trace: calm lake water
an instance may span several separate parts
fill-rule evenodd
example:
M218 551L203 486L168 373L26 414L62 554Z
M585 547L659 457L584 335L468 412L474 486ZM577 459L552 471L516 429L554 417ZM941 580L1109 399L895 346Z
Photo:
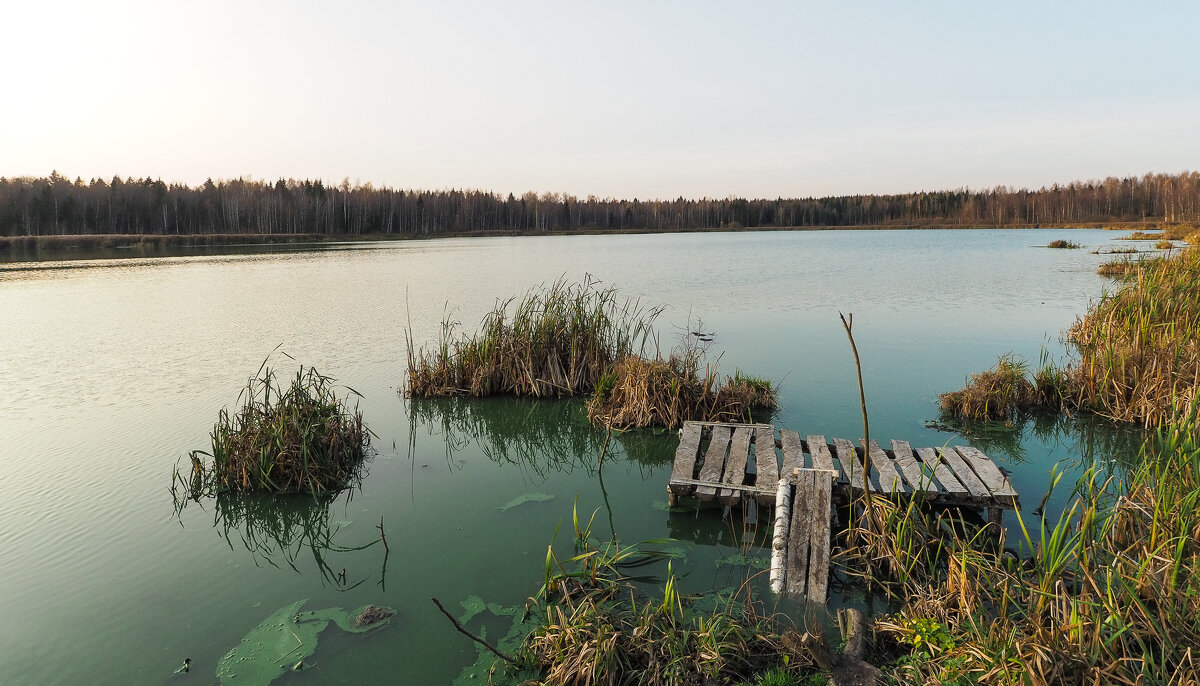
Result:
M212 684L219 659L272 612L306 598L306 609L383 604L399 612L389 627L363 636L327 629L309 669L281 677L278 684L449 683L476 659L477 649L439 614L430 596L457 612L470 595L507 606L521 605L540 583L546 550L560 521L559 543L572 537L572 505L586 517L599 508L593 531L628 542L671 535L683 558L673 564L687 593L731 587L759 568L739 562L740 532L713 510L668 512L663 501L675 442L671 434L625 436L611 444L601 470L596 465L605 434L589 429L576 402L408 402L398 394L405 372L405 328L420 342L434 340L446 312L471 330L496 301L558 278L592 275L626 294L667 308L659 323L661 347L670 348L696 319L716 335L709 358L780 383L783 404L773 423L804 432L854 438L862 432L854 367L837 312L853 313L874 436L933 446L966 439L924 426L938 415L935 398L1010 351L1037 363L1042 349L1061 356L1060 334L1111 282L1096 275L1097 247L1121 246L1114 231L981 231L813 232L446 239L259 255L0 264L0 678L2 684ZM273 356L282 373L307 364L357 390L378 452L360 489L317 504L306 498L233 499L190 504L177 516L170 491L172 467L194 449L206 449L212 423L276 346L296 360ZM1077 474L1081 464L1109 465L1137 436L1093 426L1052 422L974 441L1007 466L1028 510L1041 500L1056 462ZM484 612L469 625L498 637L504 623ZM1085 244L1083 251L1038 248L1059 237ZM172 676L185 657L193 658L191 672ZM377 545L381 518L391 553Z

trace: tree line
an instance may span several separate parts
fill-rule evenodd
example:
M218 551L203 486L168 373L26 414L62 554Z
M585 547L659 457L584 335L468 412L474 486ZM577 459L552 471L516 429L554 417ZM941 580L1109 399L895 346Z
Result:
M999 187L987 190L962 189L898 194L765 199L727 198L631 200L552 193L499 194L480 190L405 190L361 184L326 185L322 180L208 180L196 187L147 178L71 180L55 172L47 177L0 178L0 236L99 234L309 234L336 236L372 234L412 236L499 231L525 232L663 230L723 228L849 226L1019 226L1150 221L1200 222L1200 172L1181 172L1058 184L1034 190Z

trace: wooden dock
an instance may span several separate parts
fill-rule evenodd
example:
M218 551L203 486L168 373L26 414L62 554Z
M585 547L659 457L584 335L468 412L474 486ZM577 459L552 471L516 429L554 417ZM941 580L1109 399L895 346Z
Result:
M989 520L998 523L1004 509L1019 509L1019 496L1002 470L982 452L968 445L913 449L906 441L892 440L887 450L874 440L867 446L856 446L848 440L814 435L802 436L787 429L777 432L771 424L684 423L668 487L670 503L687 496L732 506L751 498L761 505L775 507L775 535L773 541L772 588L823 603L828 587L830 525L834 502L845 502L866 490L900 500L919 498L931 504L985 509ZM866 475L863 457L869 449L871 472Z

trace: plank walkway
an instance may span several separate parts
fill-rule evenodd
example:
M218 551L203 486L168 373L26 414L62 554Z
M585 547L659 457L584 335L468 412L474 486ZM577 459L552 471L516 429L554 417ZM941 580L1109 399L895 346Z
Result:
M907 441L891 440L887 449L874 440L867 446L857 446L845 439L811 435L803 436L786 428L777 432L771 424L684 423L668 487L671 505L688 496L733 507L750 498L765 506L775 506L775 535L773 539L771 582L774 590L807 597L810 601L824 603L828 588L830 528L833 501L843 502L867 490L899 500L921 498L927 503L986 509L990 521L998 522L1003 510L1019 508L1019 496L1002 470L982 452L968 445L913 449ZM864 455L871 456L871 473L865 474Z

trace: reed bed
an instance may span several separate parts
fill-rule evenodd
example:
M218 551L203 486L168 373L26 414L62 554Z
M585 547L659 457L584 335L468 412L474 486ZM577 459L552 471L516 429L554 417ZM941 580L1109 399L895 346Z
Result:
M640 353L653 339L652 325L662 308L645 307L637 299L620 300L613 287L603 287L590 277L578 285L559 280L548 287L531 289L523 298L503 300L484 319L477 334L461 335L455 322L444 320L439 344L433 349L416 350L409 331L407 393L412 397L488 396L495 394L542 397L566 397L589 394L612 365L627 356Z
M1126 258L1124 259L1111 260L1103 263L1098 267L1097 272L1100 276L1118 278L1127 276L1137 269L1139 263Z
M996 366L989 370L970 375L966 386L961 390L940 394L940 406L942 411L955 418L972 421L995 420L1010 420L1045 404L1047 396L1027 378L1027 364L1010 353L999 357ZM1044 388L1049 391L1053 384L1053 379L1045 378L1042 383Z
M901 601L901 610L876 622L876 635L895 658L888 667L896 681L907 683L1051 684L1063 683L1146 684L1192 684L1200 680L1200 510L1200 423L1195 402L1174 415L1123 482L1082 479L1072 504L1060 517L1021 518L1016 555L984 527L962 524L926 510L916 503L904 507L879 498L873 520L860 519L859 529L848 531L843 552L835 561L842 573L854 573Z
M1078 351L1080 359L1067 368L1075 404L1116 420L1140 422L1151 427L1170 417L1176 404L1189 404L1196 396L1200 381L1200 251L1187 250L1175 256L1139 262L1115 291L1105 294L1067 333Z
M1064 249L1077 249L1083 247L1081 244L1075 242L1062 239L1057 239L1047 244L1047 248Z
M587 407L589 419L594 425L621 430L651 426L677 428L687 421L753 422L755 413L767 414L777 406L776 390L769 381L736 373L723 379L710 368L701 376L697 355L677 354L665 359L648 359L632 356L621 359L601 381Z
M211 452L195 451L191 454L192 474L188 480L176 475L193 495L209 492L235 491L298 492L322 493L342 489L360 476L370 445L370 434L357 407L350 407L335 392L334 379L302 366L289 385L284 385L265 361L257 375L250 379L240 395L241 410L231 416L227 407L222 409L211 434ZM212 458L209 466L203 463L199 456ZM346 389L349 395L359 396L353 389Z

